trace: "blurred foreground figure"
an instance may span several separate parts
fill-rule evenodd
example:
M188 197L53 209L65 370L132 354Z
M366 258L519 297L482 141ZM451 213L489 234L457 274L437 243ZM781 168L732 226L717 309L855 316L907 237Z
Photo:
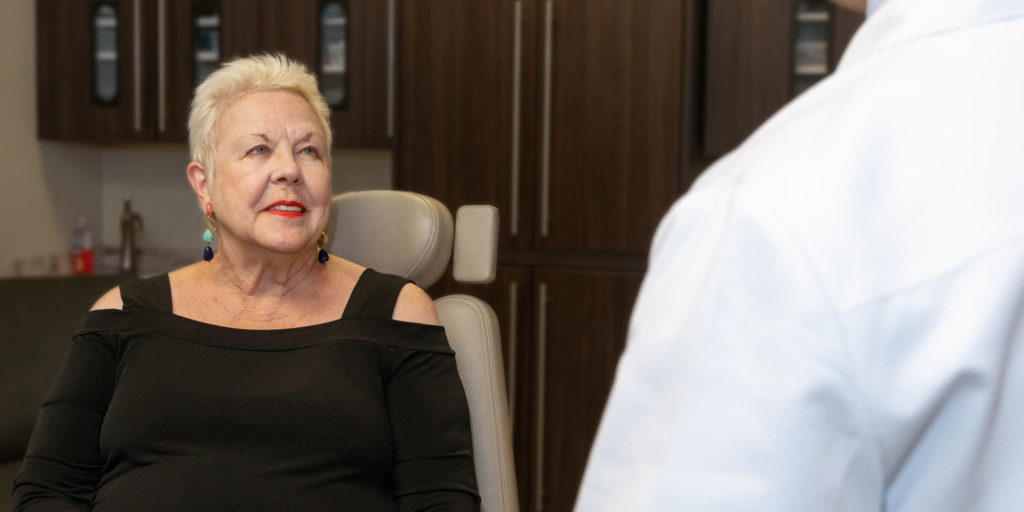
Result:
M649 270L633 315L628 342L576 504L579 511L815 512L830 511L962 512L1019 511L1024 504L1024 87L1024 0L892 0L870 3L868 20L851 43L836 73L778 113L738 149L711 168L663 220L653 244Z

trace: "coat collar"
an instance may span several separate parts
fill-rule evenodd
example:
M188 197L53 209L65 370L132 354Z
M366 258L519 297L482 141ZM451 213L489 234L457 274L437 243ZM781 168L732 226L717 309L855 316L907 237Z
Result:
M1024 16L1024 1L1020 0L869 0L868 5L869 16L850 44L842 57L839 70L878 51L939 34L1017 17Z

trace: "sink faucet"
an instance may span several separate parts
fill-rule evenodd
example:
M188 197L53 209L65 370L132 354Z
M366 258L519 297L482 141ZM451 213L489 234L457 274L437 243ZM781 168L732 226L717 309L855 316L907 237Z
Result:
M121 217L121 237L120 260L120 273L126 273L135 274L137 270L137 250L136 245L137 231L143 228L143 224L141 218L137 213L131 210L131 201L130 197L124 197L124 207Z

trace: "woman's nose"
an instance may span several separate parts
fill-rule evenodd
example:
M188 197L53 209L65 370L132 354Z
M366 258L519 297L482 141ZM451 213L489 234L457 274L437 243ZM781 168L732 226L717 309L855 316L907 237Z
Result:
M272 174L272 181L284 183L291 182L298 182L301 176L301 172L298 165L295 155L290 151L277 151L273 161Z

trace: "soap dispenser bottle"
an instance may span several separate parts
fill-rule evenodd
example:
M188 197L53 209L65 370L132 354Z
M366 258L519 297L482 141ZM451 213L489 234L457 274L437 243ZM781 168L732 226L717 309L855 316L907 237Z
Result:
M76 275L91 275L94 271L94 265L92 241L92 235L86 219L84 215L80 215L76 226L73 231L72 254L72 272Z

